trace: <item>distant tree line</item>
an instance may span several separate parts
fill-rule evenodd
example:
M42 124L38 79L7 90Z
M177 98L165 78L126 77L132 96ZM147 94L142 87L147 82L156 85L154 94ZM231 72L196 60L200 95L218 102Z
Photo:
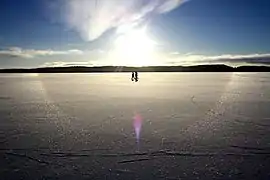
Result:
M49 67L29 69L0 69L0 73L86 73L109 72L135 72L133 71L142 72L270 72L270 67L266 66L246 66L232 67L225 65L198 65L196 66L158 66L136 67L120 67L112 66L90 67L81 66L63 67Z

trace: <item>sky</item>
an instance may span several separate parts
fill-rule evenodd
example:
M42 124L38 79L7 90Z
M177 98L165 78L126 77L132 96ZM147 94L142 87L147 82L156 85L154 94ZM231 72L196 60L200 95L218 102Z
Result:
M15 0L0 0L0 68L26 68L56 66L92 66L115 65L120 66L171 65L220 64L236 65L270 65L270 0L264 0L29 0L25 1Z

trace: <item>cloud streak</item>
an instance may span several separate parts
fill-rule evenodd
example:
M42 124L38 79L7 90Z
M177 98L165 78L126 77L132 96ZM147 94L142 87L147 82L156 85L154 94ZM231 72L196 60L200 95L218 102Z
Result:
M257 64L270 65L270 55L269 53L263 54L250 54L242 55L232 54L228 54L213 56L202 55L194 54L188 53L190 54L180 55L182 54L176 52L172 52L170 55L170 61L167 63L177 65L177 64L181 65L186 64L188 65L193 64L206 64L217 63L221 63L228 64L226 63L235 64L244 64L242 63L251 64Z
M41 67L60 67L75 66L92 66L96 65L92 63L94 62L68 62L60 61L57 61L53 62L47 62L40 66Z
M38 57L48 57L48 59L42 59L48 61L41 65L44 66L100 66L113 65L115 62L110 59L108 55L108 52L97 49L95 50L84 50L72 49L63 51L47 49L48 50L29 49L25 49L18 47L12 47L0 51L0 59L7 60L15 58L16 59L34 59ZM259 65L270 65L270 53L258 54L260 53L248 54L236 54L210 55L195 54L193 53L182 54L178 52L170 52L172 53L164 52L156 52L158 53L155 60L156 65L185 65L208 64L217 64L240 65L244 64ZM74 58L79 61L74 61Z
M0 50L0 57L15 58L32 58L40 56L45 56L62 55L73 55L71 54L78 55L82 54L84 53L80 50L75 49L63 51L45 50L26 49L23 49L19 47L12 47L5 50Z
M49 7L52 7L58 11L61 11L59 17L71 28L77 31L84 39L89 41L94 40L100 37L103 33L112 28L120 29L123 27L132 27L143 24L148 19L157 14L162 14L170 11L176 8L188 0L59 0L55 2Z
M246 64L255 65L270 65L270 54L260 54L238 55L234 55L230 54L215 56L197 55L189 53L184 55L180 55L180 53L174 52L172 53L168 53L171 55L163 55L160 61L155 62L158 64L152 64L155 66L161 66L165 65L167 66L184 65L188 65L211 64L225 64L235 66ZM47 62L40 67L55 67L78 66L110 66L115 64L113 63L112 63L106 59L95 59L97 60L85 61L78 61L80 62L72 61L73 62L67 61L61 61ZM174 56L174 58L173 59L169 56ZM125 66L124 63L123 66Z

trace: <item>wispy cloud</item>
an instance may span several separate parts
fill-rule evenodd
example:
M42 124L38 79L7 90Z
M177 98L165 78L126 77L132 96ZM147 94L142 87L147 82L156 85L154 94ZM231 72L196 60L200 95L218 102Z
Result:
M33 58L39 56L45 56L62 55L68 55L75 54L77 55L82 54L84 53L80 50L75 49L63 51L45 50L26 49L23 49L19 47L12 47L4 50L0 50L0 57L19 58Z
M54 62L47 62L40 66L41 67L60 67L75 66L92 66L96 65L91 62L68 62L60 61L56 61Z
M40 62L44 66L48 67L49 66L95 66L112 65L116 63L108 58L108 53L105 51L97 49L93 50L84 50L72 49L63 51L55 50L51 50L25 49L18 47L12 47L0 51L0 59L6 60L15 58L27 59L31 59L35 60L35 58L40 57L45 57ZM270 53L266 53L262 54L258 53L250 54L234 54L212 55L206 55L190 53L182 54L179 52L157 52L157 55L155 59L156 64L152 65L185 65L208 64L214 64L218 63L220 64L239 65L243 64L264 65L270 65Z
M170 56L168 64L177 64L181 65L186 64L188 65L193 64L202 64L221 63L228 64L226 63L233 64L244 64L242 63L249 64L259 64L270 65L270 54L266 53L267 54L248 54L244 55L236 54L230 54L218 55L214 56L206 55L194 54L190 53L182 55L180 53L172 52L174 53L170 53Z
M85 40L93 40L101 36L103 33L112 28L122 29L124 27L133 27L141 24L156 14L160 14L168 12L178 7L188 0L59 0L53 2L50 6L57 10L62 12L58 16L62 19L64 19L65 23L71 28L79 32Z

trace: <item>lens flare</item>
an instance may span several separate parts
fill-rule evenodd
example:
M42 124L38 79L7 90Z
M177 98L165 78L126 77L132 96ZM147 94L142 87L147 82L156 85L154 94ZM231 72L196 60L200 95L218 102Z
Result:
M136 113L133 118L133 126L135 131L137 143L139 142L141 129L142 123L142 117L140 116L141 115Z

